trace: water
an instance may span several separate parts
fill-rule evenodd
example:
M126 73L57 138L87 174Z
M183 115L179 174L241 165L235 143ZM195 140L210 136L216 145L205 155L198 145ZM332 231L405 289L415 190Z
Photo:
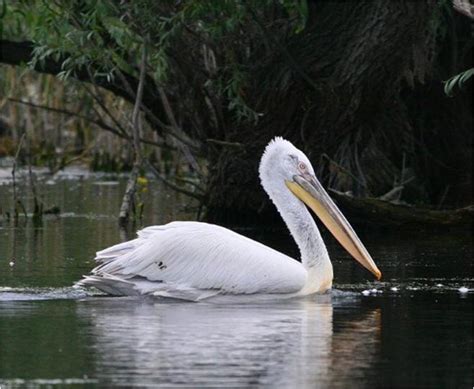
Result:
M124 183L123 178L89 175L79 170L52 180L45 178L39 188L48 206L56 205L61 208L61 216L48 216L40 229L28 224L13 228L0 220L0 388L92 387L96 386L183 387L356 388L370 387L471 388L473 381L473 310L472 242L469 234L460 232L440 233L364 232L360 235L385 276L379 283L346 255L332 239L326 237L334 264L336 289L329 295L279 302L236 304L191 303L151 299L113 298L70 288L72 283L93 267L92 257L95 251L133 236L133 231L121 231L115 223ZM142 195L145 203L145 225L192 218L195 210L187 199L151 183ZM284 234L256 237L290 254L296 253L294 243ZM11 196L8 185L0 182L0 208L8 209Z

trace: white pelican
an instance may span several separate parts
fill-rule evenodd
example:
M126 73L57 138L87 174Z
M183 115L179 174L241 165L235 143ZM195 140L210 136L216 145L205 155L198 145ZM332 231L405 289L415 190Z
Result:
M99 264L89 276L78 282L77 286L93 286L111 295L151 295L197 301L220 295L271 295L275 297L292 297L324 292L332 287L333 268L325 245L318 229L305 204L312 209L345 249L380 280L381 273L352 228L314 175L314 171L306 155L284 139L277 137L268 144L260 161L259 172L262 185L277 208L299 248L301 255L300 262L262 244L220 226L198 222L174 222L164 225L148 227L138 232L138 238L119 244L98 252L95 259Z

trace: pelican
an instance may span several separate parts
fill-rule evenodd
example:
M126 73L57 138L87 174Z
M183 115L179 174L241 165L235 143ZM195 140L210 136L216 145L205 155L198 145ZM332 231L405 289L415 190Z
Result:
M381 273L366 249L346 219L331 199L316 177L312 166L306 155L287 140L277 137L267 145L260 162L259 173L261 184L278 210L298 246L301 257L300 262L269 247L220 226L199 222L174 222L164 225L148 227L138 232L136 239L115 245L98 252L95 259L99 265L75 285L82 287L93 287L112 295L149 295L194 301L198 301L224 295L245 295L256 299L262 295L280 298L294 297L326 292L332 287L333 269L327 250L317 226L306 206L314 212L345 249L363 266L380 279Z

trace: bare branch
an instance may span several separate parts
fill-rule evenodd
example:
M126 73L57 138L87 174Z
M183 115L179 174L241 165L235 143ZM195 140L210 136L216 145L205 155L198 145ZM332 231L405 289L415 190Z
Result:
M132 140L131 136L125 132L118 130L108 125L102 120L97 120L75 112L64 109L54 108L49 106L37 104L13 98L8 98L7 100L20 104L29 106L34 108L41 109L80 118L97 126L123 139L128 140ZM151 145L172 150L176 150L175 147L164 142L159 142L151 140L146 139L141 137L139 142ZM98 114L97 110L93 110L97 113Z
M215 139L209 138L205 140L209 143L227 147L243 148L244 146L242 143L238 142L232 142Z
M177 122L166 94L162 87L158 87L158 89L164 109L169 121L170 122L175 133L179 134L182 139L183 133L180 127ZM196 172L200 173L200 168L196 161L195 157L194 157L185 143L181 142L177 145L182 151L189 164L191 165Z
M26 217L26 210L22 202L17 198L16 177L16 170L18 157L25 139L27 133L23 133L21 137L14 157L12 169L12 182L13 204L12 215L14 224L16 225L18 221L18 206L20 206Z
M162 176L151 162L147 160L145 163L157 179L163 183L164 185L177 192L196 199L200 201L201 203L203 200L203 196L186 190L174 184L169 181L163 176Z
M83 84L82 86L86 91L94 100L100 107L105 113L113 122L117 127L120 131L124 137L129 138L128 132L126 130L109 110L100 97L100 96L95 93L92 88L88 87L87 85ZM101 116L95 107L93 107L94 110L99 117Z
M145 41L143 45L142 54L140 65L140 71L139 80L134 107L132 115L132 142L134 154L134 165L127 184L126 190L124 194L120 210L119 219L120 224L124 224L129 220L130 210L135 199L136 185L139 172L143 162L140 145L140 130L141 124L139 115L143 94L146 69L147 53L147 42Z

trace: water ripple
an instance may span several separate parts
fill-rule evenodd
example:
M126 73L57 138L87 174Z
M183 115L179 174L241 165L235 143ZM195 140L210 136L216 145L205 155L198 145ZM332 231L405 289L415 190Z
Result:
M56 288L22 288L0 287L0 301L26 301L49 300L76 299L80 299L100 295L94 292L78 289L72 287Z

